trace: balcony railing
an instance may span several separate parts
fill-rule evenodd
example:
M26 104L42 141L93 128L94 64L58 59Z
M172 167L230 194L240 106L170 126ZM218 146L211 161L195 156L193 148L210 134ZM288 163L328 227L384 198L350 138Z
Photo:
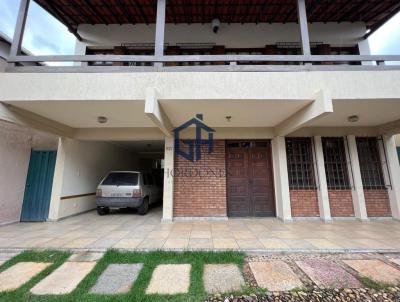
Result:
M365 70L400 69L400 65L386 65L385 62L400 62L400 55L370 56L372 55L180 55L176 56L116 55L63 55L59 56L19 56L9 57L8 62L16 64L30 62L34 63L49 62L61 62L84 63L84 66L13 66L7 70L13 72L92 72L159 71L302 71L325 70ZM89 62L150 63L152 66L86 66ZM182 62L218 62L218 65L171 66L167 63L180 63ZM353 63L359 63L359 65L340 65L344 62ZM294 63L297 65L282 65L288 63ZM252 65L247 65L246 62L252 62ZM255 65L256 61L261 64ZM370 65L365 65L365 63L370 63Z

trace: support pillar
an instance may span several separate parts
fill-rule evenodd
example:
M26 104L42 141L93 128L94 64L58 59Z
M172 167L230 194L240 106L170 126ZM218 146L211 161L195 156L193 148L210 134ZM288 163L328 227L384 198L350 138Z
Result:
M65 139L60 137L59 139L57 151L57 155L54 173L50 203L48 218L48 221L57 221L59 218L59 212L61 200L62 189L64 170L65 162L65 158L64 141Z
M286 149L285 138L281 136L277 136L272 141L272 149L273 163L274 177L275 189L276 207L277 217L285 222L292 222L291 206L288 175L287 164Z
M155 38L155 56L158 57L162 57L164 54L164 46L165 26L166 4L166 0L158 0L157 3L156 29ZM164 64L160 63L155 63L155 67L160 67Z
M311 48L310 46L309 35L307 17L306 9L305 0L297 0L298 18L300 29L301 42L302 52L303 55L311 55Z
M320 216L321 220L325 222L329 222L332 220L331 215L328 188L327 184L325 167L322 142L321 136L314 136L314 146L315 158L316 162L315 169L317 173L318 179L318 191L317 189L318 196L318 200Z
M368 221L368 217L366 207L364 192L359 161L358 153L357 148L356 139L354 135L348 135L347 138L346 152L346 156L348 163L348 173L350 180L352 184L352 197L355 216L358 219L362 221Z
M173 174L174 168L174 137L166 137L165 140L164 168L164 179L163 202L163 213L162 222L171 222L173 219L173 203L174 183Z
M384 135L383 140L385 151L387 163L387 168L391 186L388 190L391 210L393 219L400 220L400 168L398 156L396 146L394 135Z

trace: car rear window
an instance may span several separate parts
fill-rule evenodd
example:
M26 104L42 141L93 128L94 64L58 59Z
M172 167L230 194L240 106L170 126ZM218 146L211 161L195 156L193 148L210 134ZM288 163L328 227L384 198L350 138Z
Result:
M107 185L126 186L133 186L138 184L138 173L110 173L102 183L102 185Z

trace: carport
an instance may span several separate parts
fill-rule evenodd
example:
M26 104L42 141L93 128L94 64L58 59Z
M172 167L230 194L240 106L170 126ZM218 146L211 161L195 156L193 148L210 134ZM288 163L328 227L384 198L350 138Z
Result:
M49 214L49 220L56 220L94 209L95 203L96 188L103 178L111 171L143 171L155 173L161 173L164 149L164 142L159 140L121 141L85 141L62 138L59 141L58 151Z

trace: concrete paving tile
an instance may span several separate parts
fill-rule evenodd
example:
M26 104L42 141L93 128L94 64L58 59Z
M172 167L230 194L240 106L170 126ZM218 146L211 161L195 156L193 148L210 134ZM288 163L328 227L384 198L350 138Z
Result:
M189 241L188 248L191 249L211 249L213 248L213 244L211 239L201 239L191 238Z
M236 240L237 243L241 249L263 249L264 247L261 242L256 239L240 239Z
M97 240L92 243L91 243L86 247L93 248L110 248L120 240L121 239L115 238L108 238L104 237Z
M390 258L389 260L394 263L400 266L400 258Z
M315 246L303 239L282 239L290 248L295 249L315 249Z
M232 233L235 239L256 239L255 235L252 232L248 231L233 231Z
M127 293L130 289L138 277L139 273L143 266L143 264L110 264L101 275L94 286L90 291L91 293L102 294L108 294Z
M214 248L219 249L235 249L239 248L238 244L237 244L236 240L232 239L213 239L213 244Z
M326 239L305 239L306 241L310 243L314 246L319 249L342 249L344 248Z
M228 231L221 231L217 230L219 231L212 231L212 238L215 239L226 239L231 238L229 239L234 239L232 232Z
M51 274L41 281L30 290L31 293L37 295L59 295L71 293L86 276L93 269L97 262L65 262Z
M63 247L68 248L84 248L92 244L98 240L100 239L96 238L92 238L86 237L88 238L78 238L68 242L67 243L62 245Z
M204 268L204 272L203 276L204 284L207 293L212 293L212 294L229 292L241 290L245 283L241 272L236 264L207 264Z
M20 262L0 273L0 292L14 290L18 288L52 264L52 263L27 262L26 262Z
M168 238L182 239L186 238L190 238L191 233L192 232L189 230L184 231L171 231Z
M143 240L144 239L122 239L114 245L113 248L128 249L133 249L138 247L139 245Z
M164 249L185 249L188 247L189 239L179 239L171 238L166 240L163 246Z
M7 261L16 256L21 253L19 252L9 252L5 253L0 253L0 261L5 261L3 262Z
M367 277L377 282L385 283L389 284L398 285L400 282L400 271L389 265L380 260L344 260L344 262L362 275Z
M68 261L73 262L95 262L99 260L103 257L104 253L98 252L83 252L79 253L74 253L69 257Z
M266 249L289 249L289 245L287 244L283 241L279 239L272 239L274 238L269 239L265 239L261 238L259 240Z
M151 232L150 232L148 236L147 237L147 238L152 239L164 239L168 238L169 234L170 236L170 231L153 231Z
M363 285L352 275L346 271L341 267L337 264L331 261L322 259L310 259L312 260L298 261L296 263L308 276L318 287L323 288L359 288Z
M145 239L139 244L138 248L141 249L161 249L163 246L166 240L167 239Z
M147 294L168 294L170 295L182 293L187 293L189 289L190 283L190 278L191 264L168 264L166 265L158 265L154 270L148 287L146 291Z
M257 282L258 286L268 289L270 291L285 291L304 286L301 281L288 265L282 261L267 261L265 262L250 262L249 265Z
M193 230L190 235L190 238L199 239L210 239L212 234L210 230Z

